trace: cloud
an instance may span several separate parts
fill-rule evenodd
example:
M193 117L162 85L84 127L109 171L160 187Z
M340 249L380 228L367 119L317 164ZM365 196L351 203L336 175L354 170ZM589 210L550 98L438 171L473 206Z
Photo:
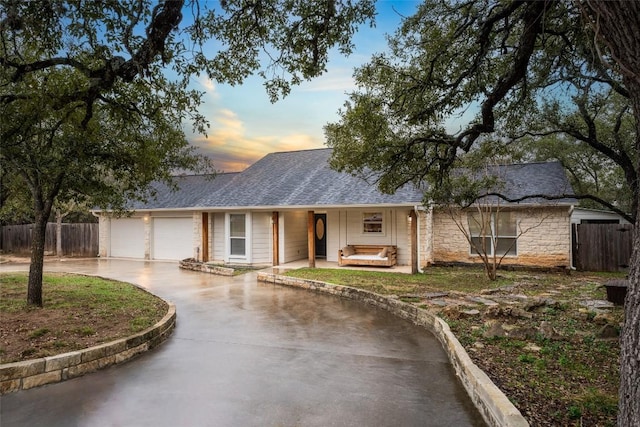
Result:
M215 116L212 120L212 129L207 138L203 136L194 136L191 140L193 145L202 153L212 158L214 165L217 170L228 172L240 171L245 169L259 159L271 152L300 150L300 149L319 148L323 147L323 141L313 136L302 133L294 133L253 136L248 133L243 122L236 113L228 109L221 109L215 112Z
M342 93L352 91L356 89L356 85L353 76L353 68L336 68L338 69L333 69L328 73L316 78L309 82L302 83L300 90L304 92L314 92L337 91Z
M205 93L205 97L211 100L216 100L220 99L220 93L218 92L216 83L207 77L205 76L199 76L196 80L198 86L200 86L200 90L203 90Z

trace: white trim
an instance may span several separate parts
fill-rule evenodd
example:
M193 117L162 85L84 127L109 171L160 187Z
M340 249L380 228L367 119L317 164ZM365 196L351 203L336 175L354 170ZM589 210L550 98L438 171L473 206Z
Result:
M225 262L234 263L232 262L251 263L252 255L251 233L252 229L252 219L251 212L241 211L225 212ZM245 252L244 256L232 255L231 250L230 215L244 215L245 219Z
M369 209L371 210L363 210L360 214L360 234L364 236L380 236L385 237L387 234L387 222L389 222L385 220L385 210ZM364 227L365 217L366 214L381 214L380 225L380 232L371 231L369 232L365 231ZM390 222L393 218L389 218Z
M195 206L180 208L155 208L133 209L126 211L134 214L138 212L190 212L195 211L218 212L258 211L264 210L269 211L310 210L318 211L352 209L377 209L390 208L407 207L411 208L415 207L415 203L407 202L405 203L364 204L342 205L276 205L254 206ZM90 212L98 214L109 213L114 212L110 210L91 210Z

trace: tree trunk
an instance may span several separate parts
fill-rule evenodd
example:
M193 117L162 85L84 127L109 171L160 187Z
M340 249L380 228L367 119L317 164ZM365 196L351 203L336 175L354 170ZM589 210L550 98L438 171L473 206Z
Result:
M62 220L64 215L61 213L60 209L56 209L56 255L59 259L63 256L62 247Z
M587 0L583 2L577 2L591 21L597 36L610 50L609 58L618 66L625 86L629 92L634 114L636 130L636 139L635 144L636 154L640 159L640 1L605 1ZM636 207L636 219L634 231L633 250L630 264L629 285L625 302L625 318L621 336L620 374L621 378L619 394L618 427L640 426L640 214L640 208ZM629 182L631 189L637 195L640 189L639 182ZM635 171L640 172L640 165L636 159Z
M44 215L44 212L39 210L36 215L31 244L31 259L28 282L28 286L27 303L31 305L42 307L43 303L42 296L42 283L46 230L48 215Z
M640 426L640 207L636 213L636 220L634 228L633 250L630 263L629 284L625 301L625 317L621 335L620 377L618 426L623 427ZM626 84L632 94L631 98L634 110L636 125L636 150L640 159L640 81L636 82L625 79ZM635 182L635 191L638 191L639 182ZM640 165L636 163L636 170L640 173ZM640 32L640 27L634 30Z

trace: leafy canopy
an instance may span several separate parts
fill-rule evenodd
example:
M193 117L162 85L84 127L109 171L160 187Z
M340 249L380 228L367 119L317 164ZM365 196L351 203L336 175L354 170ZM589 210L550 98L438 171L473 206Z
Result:
M372 19L375 10L371 0L310 2L295 0L284 0L264 2L224 1L207 10L208 4L195 1L108 0L100 2L1 0L0 5L0 130L2 171L18 177L31 190L36 207L50 205L54 198L93 198L96 204L121 208L128 198L149 196L143 191L152 180L169 181L171 173L177 170L210 171L208 160L195 154L184 137L183 126L191 124L196 132L206 133L208 122L198 111L202 94L189 87L190 77L203 73L218 82L238 84L255 71L260 73L273 100L288 93L291 85L318 75L325 70L329 50L335 47L345 54L353 49L350 39L357 26Z
M206 158L196 154L185 138L183 126L190 123L197 132L205 133L209 123L197 110L203 94L190 88L190 77L203 73L218 82L238 84L255 71L264 77L267 91L273 100L288 93L291 85L321 74L325 69L330 49L336 48L346 54L352 50L351 38L357 26L374 18L373 0L329 0L308 2L304 0L224 0L209 10L197 0L108 0L102 1L50 0L0 0L0 160L3 181L29 188L35 223L27 300L31 304L42 306L42 278L45 227L54 203L90 203L118 211L125 209L127 200L149 196L151 181L163 181L171 184L171 175L175 170L209 171L211 166ZM2 202L20 203L19 192L2 191Z
M592 27L584 25L582 11L572 2L531 2L482 0L462 1L425 0L412 17L407 17L389 41L389 52L375 55L369 63L355 71L358 87L340 112L340 121L326 126L327 144L333 148L332 166L338 170L363 175L376 171L380 190L391 192L409 182L431 184L426 199L438 202L451 202L450 194L463 194L466 199L482 196L481 185L449 172L459 167L484 168L489 164L526 160L560 160L571 171L578 198L593 200L625 214L635 215L638 195L630 190L637 179L634 165L636 161L634 120L628 93L615 66L608 67L601 61L599 52L609 52L605 47L595 48ZM594 169L613 168L617 172L600 172L598 190L594 191L590 174ZM612 181L623 175L626 183L620 188ZM579 151L587 154L587 158L577 159ZM568 194L556 194L549 197L562 198ZM464 119L470 112L474 117L468 121Z

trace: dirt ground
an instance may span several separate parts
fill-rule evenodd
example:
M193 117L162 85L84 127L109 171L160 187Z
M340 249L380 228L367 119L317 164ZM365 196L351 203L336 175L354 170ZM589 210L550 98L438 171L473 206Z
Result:
M111 312L105 310L97 311L89 305L71 305L65 310L50 310L45 303L45 308L29 308L26 315L24 310L16 312L3 312L0 324L0 363L7 363L55 355L90 347L132 335L132 324L140 313L131 310ZM5 264L9 263L20 264L29 263L28 258L1 255L0 263ZM153 301L156 321L162 318L166 312L166 304L161 300ZM6 288L1 293L6 294Z

